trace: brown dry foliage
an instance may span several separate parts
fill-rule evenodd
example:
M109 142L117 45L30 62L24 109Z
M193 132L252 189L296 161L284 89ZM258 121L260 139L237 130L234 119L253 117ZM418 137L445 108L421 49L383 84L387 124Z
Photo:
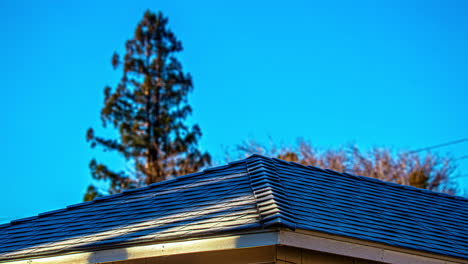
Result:
M295 162L305 165L310 165L322 168L327 169L375 178L385 181L427 189L434 191L455 194L457 191L457 185L455 181L456 175L455 176L456 166L454 160L448 157L443 157L435 153L411 153L403 151L396 151L389 148L381 147L375 147L368 151L362 151L356 146L351 144L345 147L341 147L325 150L313 147L311 143L299 138L296 145L290 146L277 146L271 143L268 145L259 143L253 140L246 141L236 147L236 156L248 156L252 154L259 154L272 157L276 157L283 160ZM230 155L225 156L228 160Z

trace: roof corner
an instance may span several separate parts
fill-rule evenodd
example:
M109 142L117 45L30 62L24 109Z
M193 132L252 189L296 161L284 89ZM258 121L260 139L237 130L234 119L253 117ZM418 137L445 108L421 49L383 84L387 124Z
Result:
M291 206L285 193L284 186L281 181L281 178L276 169L275 161L271 158L256 154L254 154L244 160L245 162L250 179L250 184L256 200L257 207L260 217L260 221L264 229L265 228L278 228L282 227L295 230L295 221L292 215L289 211Z

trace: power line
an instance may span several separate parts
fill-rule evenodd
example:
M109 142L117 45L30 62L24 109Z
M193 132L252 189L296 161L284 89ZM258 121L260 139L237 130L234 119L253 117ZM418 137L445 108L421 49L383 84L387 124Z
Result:
M468 138L465 138L461 139L444 143L427 147L419 149L418 149L408 152L410 154L424 151L431 150L431 149L443 147L451 145L457 144L468 141Z
M468 155L464 155L464 156L459 157L454 160L457 160L468 159Z

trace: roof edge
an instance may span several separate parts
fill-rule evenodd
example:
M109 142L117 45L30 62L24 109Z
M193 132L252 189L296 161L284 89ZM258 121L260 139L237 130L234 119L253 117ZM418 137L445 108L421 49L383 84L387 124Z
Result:
M459 195L453 195L441 192L434 191L432 190L419 188L407 185L399 184L370 177L351 174L346 172L340 172L329 169L322 169L322 168L310 165L305 165L295 162L282 160L277 158L264 156L259 154L253 154L246 159L247 160L253 158L259 159L272 160L277 161L286 165L294 165L294 166L323 173L332 174L343 177L352 178L357 179L376 184L384 185L406 190L442 197L450 199L461 200L468 201L468 197L464 197Z
M233 161L225 165L223 165L205 168L204 170L197 172L185 175L180 176L172 179L155 183L145 186L126 190L120 193L112 194L97 198L93 200L74 204L69 205L63 208L48 211L41 213L37 215L31 216L10 220L9 222L1 223L0 228L18 224L37 219L54 214L70 210L91 204L126 195L142 190L146 190L173 183L188 178L206 174L211 172L218 171L238 165L246 160L241 158L241 160Z
M207 237L201 237L193 239L155 243L114 248L110 248L93 251L85 251L73 252L63 255L64 254L46 256L26 257L14 259L1 259L0 263L5 264L15 264L36 263L36 261L42 264L47 264L64 263L62 264L87 263L94 264L137 259L153 257L167 256L181 254L233 249L277 245L279 240L279 231L270 231L268 232L244 233Z
M464 263L468 264L468 259L464 259L435 253L387 245L381 243L357 239L344 236L334 235L313 231L306 230L298 228L296 231L280 230L279 241L279 245L289 246L351 257L392 264L410 263L417 264L457 264Z

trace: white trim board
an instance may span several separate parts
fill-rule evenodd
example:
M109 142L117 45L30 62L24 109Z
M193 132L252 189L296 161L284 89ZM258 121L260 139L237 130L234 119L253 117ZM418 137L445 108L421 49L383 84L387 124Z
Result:
M231 236L198 239L176 242L162 243L150 245L139 246L135 246L124 248L103 250L92 252L85 252L73 253L65 255L20 260L16 261L4 261L0 263L11 264L55 264L59 263L68 264L89 264L146 258L191 253L242 248L264 246L268 246L277 244L279 232L267 232L265 233L246 234Z
M457 259L429 253L422 252L414 250L408 250L360 240L325 234L303 230L296 230L296 232L286 231L280 231L279 240L279 244L282 245L306 249L328 253L369 260L387 263L398 264L455 264L468 263L468 260Z
M0 263L11 264L54 264L58 263L69 264L91 264L116 261L131 260L154 257L222 250L279 245L294 247L357 258L387 263L400 264L468 264L468 260L457 259L413 250L408 250L365 241L303 230L289 231L281 230L268 232L254 233L217 237L195 239L183 241L163 243L114 249L106 249L93 252L78 252L62 255L10 261L6 260L0 261Z

